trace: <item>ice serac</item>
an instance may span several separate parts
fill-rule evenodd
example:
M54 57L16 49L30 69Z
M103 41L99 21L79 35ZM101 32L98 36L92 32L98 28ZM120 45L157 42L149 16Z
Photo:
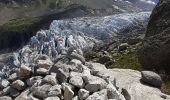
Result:
M51 50L55 49L57 50L57 54L61 53L65 47L74 47L84 49L93 47L96 42L100 42L109 39L116 39L125 38L136 37L140 35L139 33L141 33L146 30L145 29L150 15L150 12L142 12L138 13L127 13L109 16L103 17L88 17L78 18L63 20L56 20L51 23L50 28L49 30L43 30L38 32L36 36L32 38L30 43L34 44L34 45L38 44L38 42L43 45L42 49L44 49L44 52L49 51L44 48L50 45L52 46Z

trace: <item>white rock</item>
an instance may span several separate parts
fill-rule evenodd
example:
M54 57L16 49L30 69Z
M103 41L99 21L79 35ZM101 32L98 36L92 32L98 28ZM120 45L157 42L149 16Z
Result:
M45 84L47 83L52 85L56 85L58 83L56 79L56 76L52 75L48 75L46 76L42 79L42 83L46 83Z
M39 75L47 75L48 74L48 70L44 68L39 68L36 70L36 74Z
M60 100L60 98L58 97L49 97L44 100Z
M8 80L4 79L0 80L0 88L2 89L7 87L8 85L9 87L10 82Z
M62 86L61 88L61 85L54 85L56 86L52 86L49 90L48 96L52 97L55 96L61 96L62 91L61 90Z
M107 88L107 93L108 99L122 100L124 99L121 99L121 95L117 90L115 86L112 86L114 85L110 83L110 84L107 85L106 90Z
M86 84L85 89L89 91L90 92L96 92L105 88L106 88L107 84L107 83L104 79L94 76L90 75L92 76L83 76L83 80L84 79Z
M84 84L84 82L81 76L76 76L72 77L69 81L69 83L76 87L81 88L83 88Z
M74 95L74 93L69 86L67 86L65 87L64 96L64 100L72 100L72 99Z
M88 66L91 71L92 74L95 75L97 74L97 72L108 69L105 67L105 65L98 63L90 63L89 66Z
M98 92L96 92L89 96L86 100L107 100L107 90L105 89L103 90L102 90Z
M78 96L80 100L84 100L89 97L89 91L88 91L84 89L80 89L78 93Z

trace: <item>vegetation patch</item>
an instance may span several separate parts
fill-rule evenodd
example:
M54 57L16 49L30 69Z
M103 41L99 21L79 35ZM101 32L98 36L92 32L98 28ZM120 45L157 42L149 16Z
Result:
M115 64L114 62L111 66L111 68L121 68L128 69L141 70L142 68L138 60L137 53L137 49L139 48L140 44L135 44L137 45L134 45L130 47L126 50L122 52L116 54L118 55L114 56L116 55L112 55L113 57L114 60L115 58Z
M63 6L64 0L49 0L48 3L50 5L48 5L50 9L61 8Z
M163 83L162 87L161 88L161 89L163 93L170 94L170 81Z
M0 31L3 32L9 31L12 32L23 32L28 29L32 27L34 26L32 25L34 25L40 21L40 18L29 17L25 17L20 19L15 19L8 22L0 26Z

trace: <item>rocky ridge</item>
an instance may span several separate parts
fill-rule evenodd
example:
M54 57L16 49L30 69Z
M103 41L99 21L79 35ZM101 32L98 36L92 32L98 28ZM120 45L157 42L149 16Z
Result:
M1 79L0 84L1 91L0 92L0 99L4 100L43 100L94 100L112 100L110 99L119 100L160 100L169 100L170 96L162 93L158 88L149 86L150 85L143 84L143 80L140 72L128 69L108 69L103 65L98 63L88 62L85 61L81 50L77 49L69 49L69 51L59 59L56 61L51 60L48 56L42 54L38 56L34 63L30 64L31 65L23 64L19 65L19 67L9 75L9 78ZM153 86L155 85L150 81L149 77L152 78L157 77L157 74L153 73L148 75L147 72L142 72L142 75L145 76L145 82L149 82ZM142 82L140 81L142 78ZM155 78L158 79L160 78Z

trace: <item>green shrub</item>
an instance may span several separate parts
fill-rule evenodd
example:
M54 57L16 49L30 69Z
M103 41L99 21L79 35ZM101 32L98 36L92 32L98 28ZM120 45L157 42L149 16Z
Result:
M142 68L138 60L137 51L138 47L139 49L140 44L140 43L136 45L134 45L132 46L127 49L127 51L125 51L122 53L118 53L118 56L112 58L117 60L114 62L116 63L112 63L114 64L110 67L113 68L121 68L128 69L141 70Z
M26 30L31 27L34 27L31 25L35 25L34 24L39 22L41 20L39 18L29 17L25 17L20 19L15 19L8 22L0 26L0 31L3 32L9 31L10 32L22 32Z
M55 7L60 8L61 8L63 4L63 0L50 0L49 3L49 8L52 9L57 8Z

